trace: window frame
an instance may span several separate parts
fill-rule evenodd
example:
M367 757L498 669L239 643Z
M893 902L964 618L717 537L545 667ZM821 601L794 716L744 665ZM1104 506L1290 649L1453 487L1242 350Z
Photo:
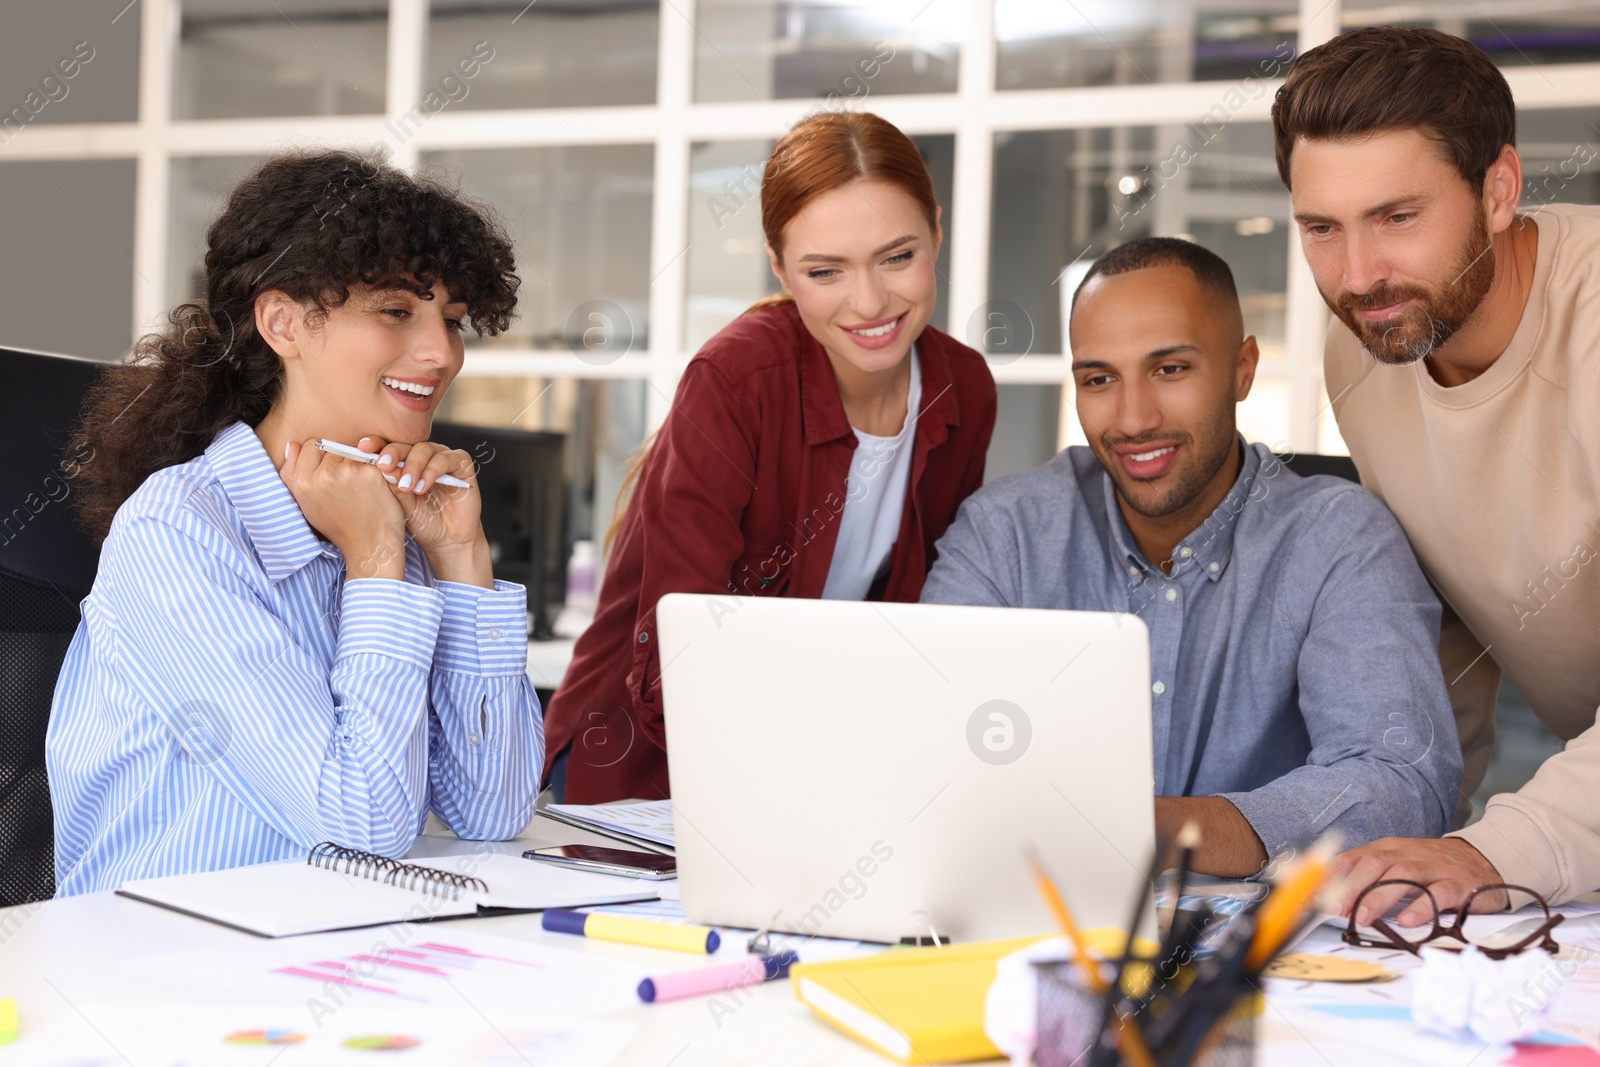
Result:
M776 137L819 103L809 99L700 104L693 101L696 0L666 0L660 18L656 101L653 105L441 112L399 146L384 128L407 110L424 90L428 0L389 0L385 113L370 115L174 121L171 116L180 0L145 0L136 9L141 20L138 118L135 122L44 125L7 147L7 159L133 159L136 163L133 318L129 337L159 327L168 308L169 188L173 158L259 152L282 144L390 144L397 164L411 167L426 150L632 143L655 145L648 347L605 364L586 363L567 352L529 349L470 352L464 375L644 379L650 383L648 425L660 425L690 352L681 350L686 302L690 145L698 141ZM987 299L994 134L1002 131L1173 124L1195 121L1236 84L1230 81L1022 90L996 89L994 0L969 0L969 27L962 44L956 93L869 96L866 105L911 134L953 134L956 141L948 318L956 333ZM1320 358L1329 317L1299 250L1294 226L1286 226L1289 245L1285 361L1266 375L1289 382L1289 438L1282 447L1313 452L1329 438L1317 425L1327 410ZM1506 69L1520 111L1600 106L1600 62ZM1056 385L1070 393L1070 372L1060 353L1033 353L991 361L997 382ZM1341 27L1341 0L1301 0L1298 47L1301 52L1331 38ZM1268 121L1277 80L1233 112L1233 121Z

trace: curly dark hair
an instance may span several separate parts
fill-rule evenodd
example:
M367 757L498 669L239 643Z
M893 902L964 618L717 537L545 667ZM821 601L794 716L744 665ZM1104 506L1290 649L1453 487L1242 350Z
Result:
M468 320L480 336L505 331L515 310L519 284L511 241L492 209L465 199L458 189L432 177L418 177L351 151L323 150L274 156L235 186L207 233L205 300L182 303L169 314L169 328L140 338L127 361L107 368L88 396L73 450L94 457L79 473L78 516L97 543L104 540L116 510L154 472L201 455L220 430L239 420L255 428L277 401L283 382L282 363L255 329L254 308L258 295L275 289L311 307L311 316L322 317L348 300L353 286L409 290L428 300L437 281L468 306Z

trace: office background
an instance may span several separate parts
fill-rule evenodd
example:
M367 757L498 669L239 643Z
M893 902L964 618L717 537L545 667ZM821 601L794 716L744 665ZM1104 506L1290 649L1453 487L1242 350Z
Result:
M1298 452L1343 452L1322 384L1320 352L1328 317L1301 259L1272 157L1268 107L1287 59L1345 29L1372 23L1428 24L1472 39L1500 62L1517 98L1527 206L1553 201L1600 203L1600 8L1587 0L391 0L69 0L10 5L0 37L0 201L5 204L7 256L0 257L0 343L115 360L175 302L198 295L204 228L228 187L266 153L314 143L385 151L401 164L444 168L509 221L523 278L521 316L507 336L470 343L466 367L440 415L448 420L568 433L568 539L604 533L625 459L665 413L682 366L700 343L773 285L760 245L759 171L774 137L815 107L865 106L902 126L923 148L945 209L936 324L988 354L1002 405L988 476L1036 465L1082 436L1074 421L1060 305L1089 259L1144 234L1190 235L1231 263L1264 360L1240 422L1247 437ZM1506 786L1555 746L1513 699L1506 706Z

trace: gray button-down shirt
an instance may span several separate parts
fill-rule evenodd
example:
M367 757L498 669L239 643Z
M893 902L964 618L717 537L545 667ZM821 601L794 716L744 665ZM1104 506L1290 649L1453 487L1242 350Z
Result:
M1142 557L1118 508L1112 481L1088 447L1070 447L1041 468L1000 478L969 498L937 547L938 558L922 593L922 602L1134 613L1149 627L1156 795L1222 795L1238 807L1271 855L1336 829L1348 848L1387 835L1433 837L1448 829L1461 772L1461 753L1437 653L1441 610L1395 518L1371 493L1341 478L1295 476L1262 445L1244 445L1242 470L1224 502L1176 549L1171 576Z

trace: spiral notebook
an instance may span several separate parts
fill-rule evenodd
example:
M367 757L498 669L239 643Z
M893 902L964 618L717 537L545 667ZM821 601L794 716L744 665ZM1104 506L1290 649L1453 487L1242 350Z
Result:
M408 921L475 915L483 911L564 908L659 899L660 884L629 878L566 869L502 853L471 854L402 861L323 842L303 861L287 861L126 882L116 892L121 895L263 936L278 937Z

